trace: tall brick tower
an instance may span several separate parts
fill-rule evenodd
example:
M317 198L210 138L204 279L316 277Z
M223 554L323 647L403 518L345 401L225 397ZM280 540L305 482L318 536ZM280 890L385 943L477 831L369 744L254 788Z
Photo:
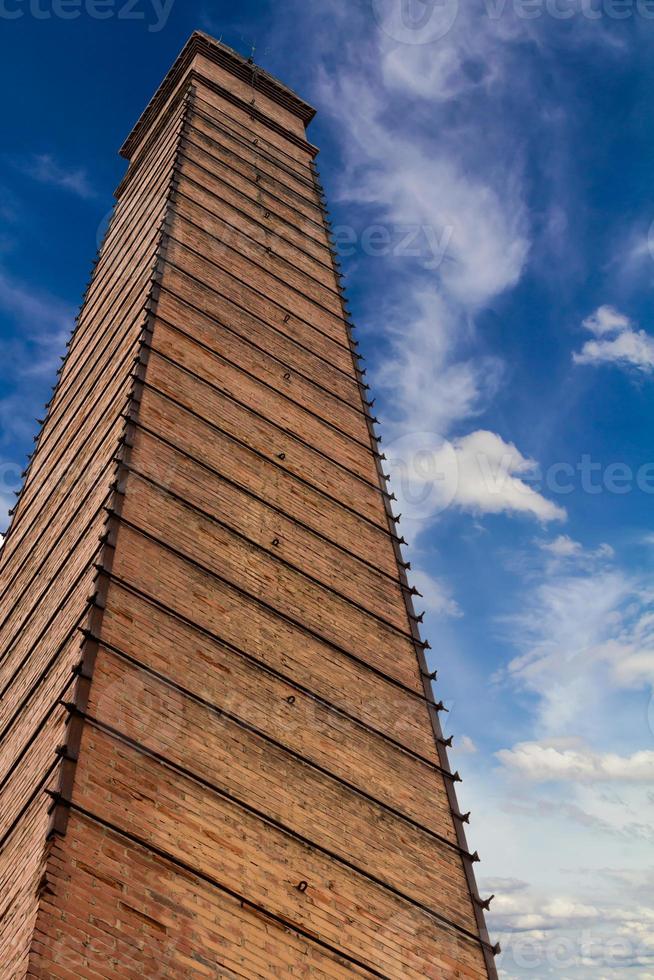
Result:
M6 978L285 977L487 978L497 976L469 853L432 687L364 384L327 228L323 199L305 129L315 112L282 84L226 47L199 33L192 36L122 149L129 164L2 552L0 592L0 976Z

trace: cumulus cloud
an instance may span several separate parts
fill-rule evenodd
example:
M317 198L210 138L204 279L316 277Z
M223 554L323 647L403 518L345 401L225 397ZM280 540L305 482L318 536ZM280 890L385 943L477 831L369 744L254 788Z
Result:
M516 447L489 430L477 430L465 436L449 441L427 432L410 433L396 440L386 448L393 475L392 486L397 496L403 516L420 521L428 520L451 507L476 515L499 514L523 515L545 523L566 520L565 510L548 500L527 482L538 471L536 462L523 456Z
M566 510L548 501L524 480L535 472L537 465L535 461L524 457L514 445L506 442L494 432L479 430L452 442L455 465L453 499L456 506L477 514L496 514L503 513L524 514L545 522L566 519ZM447 453L442 449L443 469L447 472Z
M502 765L516 775L534 782L567 781L590 783L605 782L647 783L654 780L654 751L638 751L629 756L621 756L615 753L598 753L583 745L554 741L536 742L519 743L511 749L501 750L495 754Z
M454 499L458 507L477 513L521 513L545 522L566 519L566 513L564 509L547 500L524 480L536 471L536 462L523 456L513 444L507 443L498 435L489 431L479 430L454 442L457 482Z
M573 353L573 359L576 364L596 366L604 364L612 364L628 368L633 368L642 373L649 374L654 370L654 337L639 328L625 315L610 306L602 306L582 323L584 328L594 335L595 339L587 341L583 346L581 351Z
M590 332L597 336L624 332L630 329L631 324L629 318L609 305L605 305L600 307L590 316L583 321L583 326Z

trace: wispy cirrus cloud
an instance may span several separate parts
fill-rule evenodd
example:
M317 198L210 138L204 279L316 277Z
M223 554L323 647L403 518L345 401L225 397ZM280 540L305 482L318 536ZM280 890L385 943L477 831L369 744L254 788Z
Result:
M563 565L548 566L545 576L523 599L523 609L502 619L507 638L522 651L511 660L501 677L537 698L534 708L540 732L548 736L573 734L582 731L603 731L602 721L618 691L642 687L654 681L654 635L653 596L645 581L619 567L610 567L608 555L605 563L582 564L576 569Z
M87 171L82 167L71 168L61 165L52 154L42 153L15 159L14 166L32 179L40 183L66 191L87 201L96 197L96 191L93 186Z
M438 617L451 617L458 618L463 615L460 607L445 584L427 572L417 568L412 574L412 582L421 594L421 603L431 615Z
M3 324L3 336L0 342L0 361L3 366L0 381L2 392L0 399L0 445L10 458L0 460L0 514L4 514L13 504L13 497L4 492L8 486L16 487L23 465L15 463L16 446L28 444L34 432L35 417L41 414L49 380L53 379L74 318L74 309L55 297L42 293L0 270L0 320Z
M47 376L53 373L74 321L75 309L58 298L42 293L12 277L0 270L0 314L12 323L14 328L0 347L5 364L11 364L13 376L17 373L27 376Z

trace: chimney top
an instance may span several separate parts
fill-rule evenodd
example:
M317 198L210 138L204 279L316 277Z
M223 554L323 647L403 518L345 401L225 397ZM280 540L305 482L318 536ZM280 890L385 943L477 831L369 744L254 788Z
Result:
M201 53L249 84L299 117L306 127L317 113L314 108L276 78L236 51L201 31L194 31L132 130L120 151L121 156L130 159L142 135L167 99L178 81L196 54Z

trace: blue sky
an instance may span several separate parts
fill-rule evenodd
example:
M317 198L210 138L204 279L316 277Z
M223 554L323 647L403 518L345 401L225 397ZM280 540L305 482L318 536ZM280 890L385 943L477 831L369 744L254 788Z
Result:
M654 380L652 126L654 3L642 0L439 0L360 0L348 3L214 3L105 0L0 0L4 144L0 157L0 491L7 510L40 416L123 168L116 150L192 29L203 28L260 61L320 108L310 136L323 149L319 160L380 417L417 585L425 595L426 627L458 746L454 761L465 777L461 801L474 812L470 842L482 852L481 885L497 894L491 925L504 944L504 977L654 978L654 873L651 863L654 756L654 656L652 384Z

